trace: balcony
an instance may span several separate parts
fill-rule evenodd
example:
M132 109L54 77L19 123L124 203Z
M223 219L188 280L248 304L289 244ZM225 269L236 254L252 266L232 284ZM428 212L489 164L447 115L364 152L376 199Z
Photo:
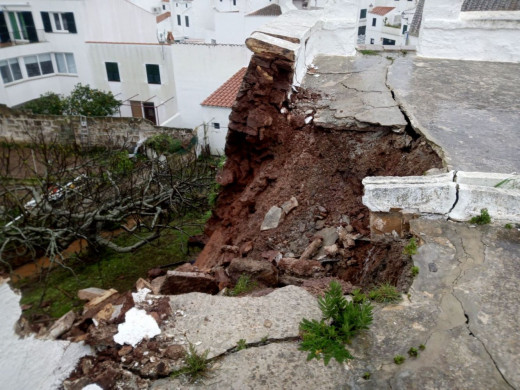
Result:
M401 34L401 25L390 25L386 24L388 25L384 25L381 30L381 33L391 35L400 36Z
M0 34L0 48L10 47L20 45L24 45L34 43L42 42L46 41L44 29L37 29L30 27L26 27L25 29L12 31L10 30L3 30Z

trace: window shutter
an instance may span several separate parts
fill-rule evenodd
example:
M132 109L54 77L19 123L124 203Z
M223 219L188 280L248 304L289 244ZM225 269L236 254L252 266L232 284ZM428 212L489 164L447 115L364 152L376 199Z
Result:
M68 13L64 13L63 16L66 20L67 21L68 29L69 33L77 33L76 25L75 23L74 14L71 12L66 12Z
M42 21L44 26L44 31L47 32L52 32L52 27L50 19L49 14L48 12L41 12Z

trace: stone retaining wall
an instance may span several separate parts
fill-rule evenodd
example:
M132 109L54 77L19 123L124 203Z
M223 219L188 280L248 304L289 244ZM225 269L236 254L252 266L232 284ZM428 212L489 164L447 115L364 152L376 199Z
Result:
M88 117L45 115L37 115L10 109L3 106L0 110L0 139L10 142L25 143L41 142L41 140L56 141L87 146L96 146L115 145L131 147L142 140L151 136L165 132L173 135L183 141L188 141L193 137L192 130L155 126L149 121L143 118Z

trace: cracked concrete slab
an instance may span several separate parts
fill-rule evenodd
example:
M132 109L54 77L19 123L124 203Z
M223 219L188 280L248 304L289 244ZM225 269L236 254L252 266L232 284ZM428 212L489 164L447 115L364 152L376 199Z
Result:
M442 148L449 169L469 171L482 171L508 173L520 171L520 146L519 142L520 132L520 64L482 62L416 58L411 55L395 59L388 72L388 83L394 92L396 99L408 115L414 127L419 129L428 138Z
M243 339L248 343L259 343L263 338L274 339L291 339L299 336L299 322L304 318L319 319L321 315L316 299L303 289L293 286L287 286L262 297L244 297L240 298L210 295L198 293L171 296L170 301L175 320L163 329L163 335L171 336L177 341L186 345L188 341L194 344L199 352L209 351L208 358L220 355L235 347L239 340Z

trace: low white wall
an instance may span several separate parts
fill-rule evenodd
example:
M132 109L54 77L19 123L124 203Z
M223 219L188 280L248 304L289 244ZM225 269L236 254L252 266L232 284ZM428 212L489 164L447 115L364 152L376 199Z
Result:
M202 146L209 145L211 155L224 155L227 134L229 121L229 116L231 112L231 108L220 107L202 106L202 109L205 126L199 126L197 130L197 134L199 142ZM214 128L214 123L218 123L220 128L218 129Z
M520 11L496 12L461 12L463 0L438 0L425 2L423 17L417 48L417 54L423 57L502 62L520 62L520 45L518 44L520 35Z

